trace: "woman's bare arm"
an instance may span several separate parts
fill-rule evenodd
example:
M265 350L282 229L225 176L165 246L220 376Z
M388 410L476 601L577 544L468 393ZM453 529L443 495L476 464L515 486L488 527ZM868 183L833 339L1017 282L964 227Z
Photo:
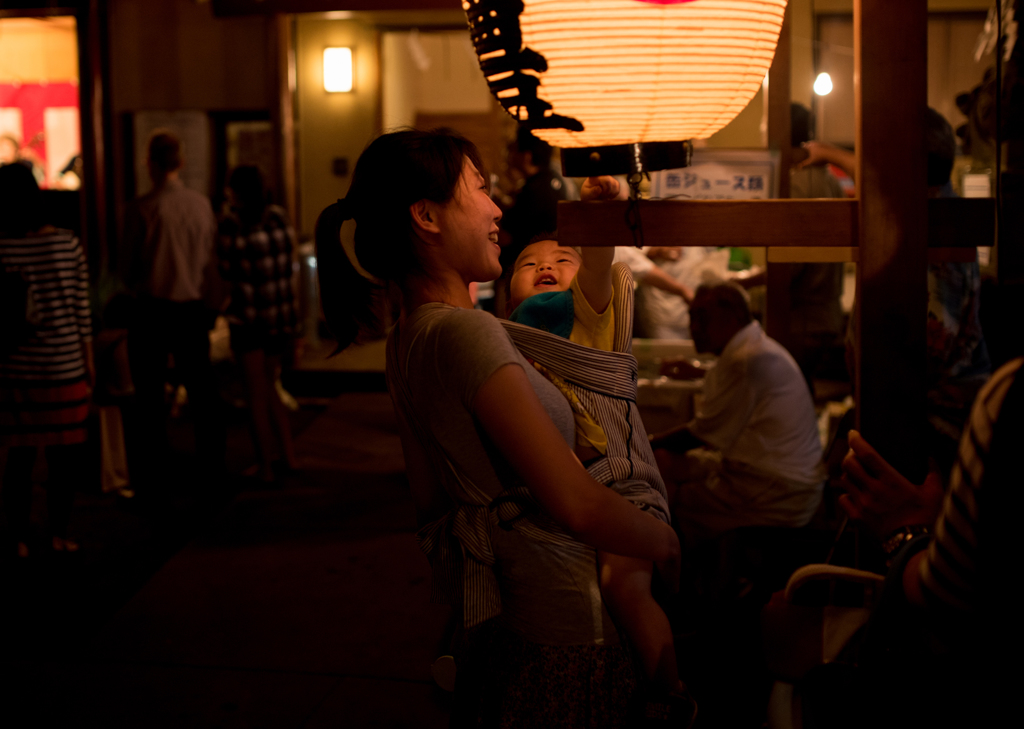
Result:
M845 149L823 142L810 141L803 144L803 148L808 152L808 157L799 164L800 168L828 163L836 166L843 170L850 178L856 181L856 158L855 154Z
M637 508L590 476L579 463L541 404L521 367L517 365L505 365L496 371L477 391L472 410L487 432L519 474L545 510L561 525L581 541L599 550L654 561L667 583L673 586L678 583L679 543L676 534L670 526Z

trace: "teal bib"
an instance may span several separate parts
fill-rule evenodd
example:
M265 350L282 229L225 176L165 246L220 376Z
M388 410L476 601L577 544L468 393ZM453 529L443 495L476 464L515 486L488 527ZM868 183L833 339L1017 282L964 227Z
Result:
M533 328L551 333L568 339L573 328L574 322L573 296L571 290L540 293L531 297L522 302L512 313L508 320Z

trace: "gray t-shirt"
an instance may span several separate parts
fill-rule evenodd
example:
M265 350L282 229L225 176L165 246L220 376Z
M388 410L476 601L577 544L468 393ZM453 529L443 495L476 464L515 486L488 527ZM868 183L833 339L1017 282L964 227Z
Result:
M403 325L398 349L405 362L404 368L416 415L471 481L490 495L496 496L507 487L521 485L518 475L472 416L472 406L479 387L501 367L511 363L521 366L543 406L571 448L575 440L575 427L571 408L563 395L522 356L496 318L487 312L452 307L444 304L433 303L420 306Z
M405 375L412 402L412 412L404 412L396 397L397 415L408 423L412 418L431 433L431 442L421 444L426 450L440 446L446 455L475 486L491 496L523 484L520 477L474 417L471 407L480 386L505 364L520 365L543 406L570 448L576 439L572 411L564 396L521 355L498 320L485 312L432 303L417 308L398 331L398 369ZM498 579L502 605L501 622L536 643L567 645L617 642L615 631L603 607L598 586L595 549L581 543L568 546L547 544L499 526L492 510L489 535L496 559L494 570ZM410 480L442 481L435 475L409 473ZM456 503L465 503L458 494L448 493Z

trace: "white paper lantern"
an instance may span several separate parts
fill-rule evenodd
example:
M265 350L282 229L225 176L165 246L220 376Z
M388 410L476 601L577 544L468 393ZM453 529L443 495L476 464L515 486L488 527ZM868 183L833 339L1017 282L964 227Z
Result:
M772 63L787 0L463 0L475 47L489 85L508 112L550 144L566 148L593 147L706 138L729 123L754 97Z

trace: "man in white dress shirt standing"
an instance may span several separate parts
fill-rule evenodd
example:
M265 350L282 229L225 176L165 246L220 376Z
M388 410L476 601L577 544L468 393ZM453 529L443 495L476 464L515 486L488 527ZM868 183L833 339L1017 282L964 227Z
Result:
M186 188L179 175L183 162L180 140L167 131L155 133L150 140L147 162L154 189L136 200L127 212L124 242L127 248L125 280L136 296L135 316L128 337L130 363L136 394L136 420L129 445L133 478L142 480L142 495L150 488L164 486L168 463L165 386L168 379L168 354L173 356L174 368L188 395L202 477L217 479L224 468L225 430L222 405L209 358L209 332L215 318L204 300L212 286L218 288L214 249L217 226L211 203L205 195Z

